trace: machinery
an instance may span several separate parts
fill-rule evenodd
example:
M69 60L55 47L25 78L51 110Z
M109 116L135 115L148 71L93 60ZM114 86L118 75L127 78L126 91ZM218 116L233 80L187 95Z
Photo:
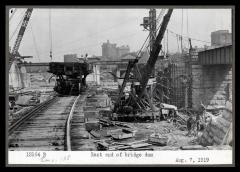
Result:
M154 40L150 40L152 44L152 47L150 51L150 56L145 66L141 70L137 64L140 57L136 57L136 59L129 61L125 75L120 90L118 99L115 103L113 112L118 115L118 119L123 117L123 118L131 116L132 113L135 119L138 113L141 118L145 116L150 117L155 119L154 113L146 113L146 111L156 112L156 107L153 105L151 95L149 91L151 91L151 87L147 86L152 84L148 82L152 81L151 80L152 73L160 51L162 47L161 44L164 34L172 13L173 9L169 9L167 13L164 17L158 34ZM135 73L135 75L131 77L131 73ZM130 87L128 90L127 87ZM130 82L130 86L129 85Z
M12 49L12 52L9 48L8 56L9 62L9 72L11 68L13 62L17 60L17 61L21 63L22 62L21 59L28 58L32 58L32 56L21 56L18 51L27 26L33 10L32 8L28 8L25 13L24 16L22 23L17 36L16 40ZM10 89L9 92L10 92L9 97L9 105L10 109L14 107L16 101L18 96L16 93L11 93ZM14 14L16 11L15 9ZM15 90L13 91L18 91L16 90ZM21 82L23 82L22 80Z
M33 8L28 8L26 12L25 11L24 19L23 19L21 27L17 36L17 38L15 42L13 49L12 47L12 52L9 53L9 71L11 67L11 66L13 62L13 61L18 59L18 60L26 58L30 58L33 56L20 56L19 52L18 51L23 37L27 26L33 10Z
M86 82L86 78L88 74L92 72L92 66L86 62L82 63L78 62L52 62L50 63L49 64L49 71L47 72L51 73L56 76L56 83L54 88L55 89L53 90L62 95L77 95L87 87Z

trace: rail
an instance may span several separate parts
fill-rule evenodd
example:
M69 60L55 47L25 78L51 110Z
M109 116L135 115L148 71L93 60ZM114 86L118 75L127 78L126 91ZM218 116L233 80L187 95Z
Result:
M9 127L9 129L8 134L11 135L14 131L15 130L20 126L27 120L32 117L40 111L44 109L46 109L46 107L48 107L54 102L57 100L57 96L54 96L54 97L46 101L45 101L34 107L29 111L27 112L26 113L23 117L18 120L13 124Z
M71 125L70 127L72 117L75 107L76 104L80 96L80 94L75 100L70 112L70 113L67 120L66 129L66 142L65 140L66 144L66 147L67 151L71 151L71 135L70 131L71 127L70 129Z

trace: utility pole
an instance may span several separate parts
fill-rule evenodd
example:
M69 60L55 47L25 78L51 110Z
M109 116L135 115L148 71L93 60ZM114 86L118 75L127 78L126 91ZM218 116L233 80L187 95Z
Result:
M154 49L150 52L150 56L143 70L143 75L141 79L140 86L141 84L141 89L139 97L141 98L143 95L145 91L145 89L147 85L150 75L152 72L154 68L155 64L157 60L158 55L162 47L161 42L163 38L165 32L169 21L172 13L173 11L173 9L169 9L167 13L164 17L160 30L155 40L152 48Z
M150 52L152 51L154 40L155 42L156 36L156 9L150 9L149 12L149 17L144 17L143 20L143 24L139 24L144 27L144 29L149 31L150 38L149 41Z
M151 47L150 56L146 64L143 68L141 72L142 72L142 74L140 78L140 91L139 89L137 93L130 92L132 99L139 109L143 108L146 109L146 106L150 106L150 108L155 112L155 108L152 103L151 97L147 92L146 87L147 85L152 72L153 72L155 64L157 60L160 51L162 47L161 43L173 10L174 9L169 9L166 15L164 16L162 24L157 36L156 37L156 13L155 9L151 9L150 11L151 21L155 20L153 21L155 22L149 22L149 17L144 17L143 22L144 29L145 29L152 28L150 29L149 29L151 38L150 41L153 41ZM126 103L124 103L125 99L121 105L120 106L121 99L123 95L124 89L126 85L130 78L130 74L133 67L138 63L139 57L135 57L137 58L129 61L125 76L122 85L118 99L115 104L114 109L113 111L117 113ZM155 119L155 113L152 118ZM155 26L152 27L152 24L155 24ZM146 102L144 99L146 98ZM144 105L143 100L145 103ZM128 103L127 106L129 106Z

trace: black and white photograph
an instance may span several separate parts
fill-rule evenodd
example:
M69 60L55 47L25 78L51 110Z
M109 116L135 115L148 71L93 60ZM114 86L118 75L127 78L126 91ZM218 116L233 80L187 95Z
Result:
M68 164L72 165L85 164L122 164L175 165L232 164L234 153L234 98L233 94L234 74L234 8L230 6L198 6L189 7L175 6L138 6L88 7L77 6L73 7L29 6L6 6L6 26L7 30L6 43L8 106L6 115L8 164Z

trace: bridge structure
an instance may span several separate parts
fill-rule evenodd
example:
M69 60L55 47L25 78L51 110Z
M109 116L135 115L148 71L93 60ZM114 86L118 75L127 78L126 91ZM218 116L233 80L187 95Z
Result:
M108 72L111 76L112 74L112 78L115 82L117 79L117 78L121 78L121 74L122 76L126 70L128 63L128 61L117 60L113 61L96 60L94 61L89 61L89 63L92 67L92 73L87 76L87 81L91 82L97 85L101 85L101 79L102 77L103 79ZM47 62L44 62L40 63L18 63L17 65L20 71L25 71L25 73L45 73L49 71L49 63ZM19 73L20 74L16 74L20 77L23 75Z

